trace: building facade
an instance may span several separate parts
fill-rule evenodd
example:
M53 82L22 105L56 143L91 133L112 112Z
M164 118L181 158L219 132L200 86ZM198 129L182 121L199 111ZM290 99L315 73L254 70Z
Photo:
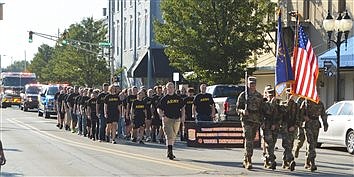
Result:
M341 61L340 74L340 84L337 88L336 81L336 76L332 76L326 75L324 71L324 63L326 59L319 57L331 49L336 48L336 46L332 43L328 49L327 34L322 25L323 20L327 17L327 13L330 12L335 20L339 13L343 13L346 9L353 21L354 4L354 0L285 0L280 3L283 12L282 16L283 24L284 37L290 53L292 56L295 24L295 19L289 15L289 12L296 11L301 14L300 22L303 26L310 40L315 53L317 56L319 62L320 72L317 85L320 98L327 107L334 104L338 87L340 91L340 100L354 100L354 66L353 62L349 62L349 64L344 64L345 61ZM265 85L269 84L274 85L275 58L275 38L276 34L273 33L268 37L274 39L273 43L268 44L273 48L272 52L256 56L257 60L253 63L253 67L257 68L256 72L253 74L257 76L257 89L263 91ZM354 35L354 30L353 27L349 34L348 41ZM341 53L345 50L344 42L341 47ZM354 59L352 54L350 58L346 60L353 61ZM352 42L347 44L349 49L349 46L354 44ZM340 55L342 59L345 55ZM335 60L331 60L335 65ZM333 33L332 38L336 36ZM344 40L344 34L342 39ZM353 53L353 51L347 51Z
M135 85L139 86L142 85L149 87L153 86L157 79L162 79L171 80L174 69L169 66L169 61L164 52L164 47L158 44L154 39L153 24L155 20L162 21L162 16L160 6L161 0L109 0L109 8L111 16L110 40L113 45L111 52L111 56L115 62L115 68L122 68L124 69L121 75L121 84L125 87Z

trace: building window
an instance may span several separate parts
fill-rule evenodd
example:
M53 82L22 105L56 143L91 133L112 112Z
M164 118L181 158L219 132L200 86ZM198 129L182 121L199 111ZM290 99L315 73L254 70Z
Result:
M345 12L346 8L346 0L338 0L338 12L341 13Z
M138 17L137 30L137 38L138 42L137 42L139 47L140 45L141 47L141 15L142 14L138 13Z
M306 0L308 1L304 1L303 14L303 16L304 20L310 19L309 18L310 15L309 14L310 5L310 1Z
M147 45L148 33L148 24L149 26L148 22L149 24L148 18L148 14L146 8L145 10L145 14L144 19L145 17L144 22L145 20L144 31L144 45L146 46Z
M130 7L133 7L133 2L134 1L130 0Z
M126 8L126 0L123 0L123 7Z
M119 12L119 1L114 2L116 3L116 11Z
M123 33L124 37L124 42L123 46L124 50L127 49L126 41L127 37L126 36L127 32L126 34L127 30L126 32L127 21L125 17L124 19Z
M134 16L130 15L130 20L129 35L129 48L132 49L133 47L133 17Z

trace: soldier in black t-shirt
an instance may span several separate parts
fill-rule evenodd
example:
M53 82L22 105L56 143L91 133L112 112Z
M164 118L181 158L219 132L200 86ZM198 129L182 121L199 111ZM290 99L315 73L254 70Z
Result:
M188 88L187 91L187 96L183 99L185 106L185 121L195 121L195 119L196 118L192 117L192 108L194 97L194 89L192 88ZM183 123L180 130L181 140L185 140L186 135L187 137L187 132L184 128L184 124Z
M72 119L68 104L68 99L69 95L73 93L74 91L75 90L71 87L67 89L67 92L64 96L63 105L65 113L65 130L66 130L70 131L71 127L71 121Z
M155 94L152 99L152 130L151 134L152 142L157 142L157 138L161 142L159 143L164 144L163 136L162 121L157 111L157 106L160 100L163 96L162 86L154 86Z
M91 136L90 132L91 127L91 123L90 121L87 117L87 100L89 100L93 90L91 89L86 88L83 92L83 94L80 100L79 99L80 110L82 121L82 132L85 137L88 135L89 137Z
M135 132L132 132L132 122L130 114L131 114L131 108L132 102L136 100L137 98L137 94L138 90L136 86L134 86L128 90L129 94L126 99L126 118L130 118L129 119L128 121L126 119L126 123L128 122L129 124L126 129L127 129L127 132L129 132L129 136L131 133L133 138L137 136L137 135L133 133ZM126 137L130 139L130 137Z
M193 103L192 114L196 117L198 121L213 121L215 117L215 104L213 100L212 95L208 93L206 93L206 84L201 84L200 86L200 90L201 92L195 96Z
M107 123L106 132L106 139L107 141L111 140L114 145L116 142L115 137L116 139L117 124L119 120L121 113L121 101L119 97L120 87L119 89L119 86L110 85L108 91L109 89L109 94L105 96L104 107L104 111Z
M174 92L174 83L170 82L166 84L167 91L167 95L164 96L160 101L158 107L158 111L163 123L163 129L165 133L165 138L166 136L168 150L167 151L167 156L171 161L175 158L172 148L178 131L181 123L185 121L185 112L184 103L181 97L177 96Z
M58 88L60 89L54 96L54 111L56 112L57 116L57 125L56 125L59 129L60 127L60 117L58 107L58 100L60 93L61 87Z
M84 88L79 88L79 92L78 90L79 95L74 99L74 111L73 111L76 116L77 120L77 122L78 132L77 130L78 135L82 135L83 130L82 127L83 117L81 113L80 104L81 106L81 100L83 96L83 95L85 91L85 95L87 95L87 90L86 92Z
M70 110L68 110L71 116L71 132L74 133L76 132L77 117L75 105L75 100L78 95L79 97L79 88L78 86L74 86L74 88L73 92L68 95L67 100L67 105L69 109Z
M151 141L151 130L152 116L153 108L152 110L153 94L153 90L151 89L150 88L147 92L147 98L146 96L143 100L146 104L147 109L146 107L147 114L145 122L145 132L147 136L146 140L147 142Z
M59 118L59 129L62 129L63 128L63 124L65 116L65 111L63 107L63 104L62 103L65 96L66 91L65 87L62 91L61 89L59 96L58 94L57 103L57 115Z
M88 101L87 99L87 112L88 120L90 120L91 124L91 137L89 137L93 139L93 141L94 141L98 139L98 131L97 131L99 127L98 123L98 119L96 111L96 108L97 96L99 92L99 90L94 90L91 95L91 97Z
M137 142L137 140L140 144L144 144L142 140L143 138L144 130L144 126L145 120L147 116L147 106L143 99L144 94L143 91L139 91L137 94L137 99L132 102L131 111L131 119L133 123L133 134L137 134L137 137L133 137L133 142Z
M106 119L104 115L104 99L105 97L108 93L108 83L104 83L102 87L102 92L98 94L97 98L96 107L96 112L97 116L99 119L99 130L98 128L99 134L99 141L104 141L105 139L106 131L105 133L106 127Z

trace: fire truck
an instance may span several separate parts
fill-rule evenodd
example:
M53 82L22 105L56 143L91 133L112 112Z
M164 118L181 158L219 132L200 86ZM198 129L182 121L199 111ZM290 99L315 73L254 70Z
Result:
M5 108L14 105L20 105L21 103L21 98L20 94L24 91L24 88L26 84L35 83L37 82L35 73L15 72L2 72L0 78L0 83L1 107Z

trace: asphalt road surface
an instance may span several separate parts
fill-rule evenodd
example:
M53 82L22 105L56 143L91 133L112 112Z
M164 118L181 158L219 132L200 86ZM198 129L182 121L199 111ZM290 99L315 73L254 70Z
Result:
M253 168L250 172L242 167L243 148L220 148L216 149L198 148L187 147L185 142L177 142L174 152L177 157L174 161L166 159L166 149L164 145L151 143L139 144L124 140L119 140L117 144L113 144L93 141L80 135L56 128L56 119L45 119L42 117L38 117L36 111L30 112L24 112L15 107L0 110L1 122L0 137L3 143L4 151L7 161L6 165L2 166L1 172L1 176L124 176L237 176L354 176L354 156L347 153L344 148L327 145L320 149L317 149L317 161L318 169L315 173L304 169L305 152L303 148L300 153L300 157L296 160L297 163L296 170L292 172L281 168L281 158L283 150L281 146L281 140L278 141L276 153L278 166L275 171L263 168L263 162L261 158L262 149L256 149L253 158Z

